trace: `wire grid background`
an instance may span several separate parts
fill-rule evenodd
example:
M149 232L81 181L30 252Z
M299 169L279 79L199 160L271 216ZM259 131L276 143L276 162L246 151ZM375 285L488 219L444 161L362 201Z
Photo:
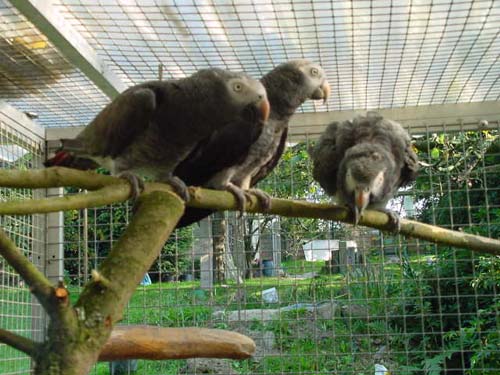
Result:
M500 93L498 81L500 43L498 25L500 21L500 3L494 0L482 1L362 1L195 1L71 0L53 0L51 5L62 19L87 41L97 55L121 80L125 87L158 77L158 65L164 65L164 79L183 77L208 66L216 66L246 72L259 78L278 64L291 59L306 58L322 64L334 89L326 107L307 101L299 111L305 112L400 107L417 105L472 102L498 100ZM2 54L0 58L0 96L18 109L39 113L39 123L45 126L83 126L106 104L106 99L98 88L77 69L68 62L60 51L6 0L0 0Z
M470 269L484 258L477 252L453 252L444 260L438 256L448 248L427 242L331 222L246 214L242 220L231 214L212 216L210 222L176 231L171 237L157 262L148 274L154 283L140 286L128 306L121 324L148 324L169 327L194 326L229 329L251 336L257 344L256 356L250 361L208 360L138 361L136 374L374 374L374 364L382 364L394 374L497 374L500 370L500 364L482 359L499 358L498 333L498 274L490 276L493 284L486 288L472 286L482 277L478 268ZM447 133L445 127L428 127L425 133L413 135L422 161L437 168L423 167L420 187L402 191L389 205L404 218L427 212L419 220L458 230L463 230L498 238L500 225L498 172L499 148L491 148L499 134L500 127L497 121L488 125L489 138L481 131L462 131ZM120 206L65 212L65 278L75 296L88 277L90 270L98 265L129 222L129 206ZM276 171L260 185L277 196L326 200L312 180L310 159L286 154ZM214 255L203 265L199 258L210 253L217 235L214 224L223 217L226 221L225 251L234 255L224 274L235 277L244 257L250 231L266 223L265 230L256 231L252 244L260 243L260 262L253 260L251 271L239 273L240 278L217 281ZM307 262L302 246L310 240L356 241L357 251L345 247L333 252L332 262ZM449 139L449 157L436 158L433 151L439 139ZM483 338L484 348L472 348L466 332ZM262 292L275 287L279 301L265 302ZM108 364L99 364L93 371L97 374L108 374ZM471 350L480 354L471 373ZM292 146L307 148L313 141L303 135L304 142ZM476 140L469 143L454 143L463 136ZM212 277L214 286L206 287L206 281ZM463 183L457 185L456 177L464 177ZM471 152L464 147L475 147L478 153ZM489 324L472 324L485 319Z
M372 374L374 363L382 363L394 373L431 374L437 364L446 362L447 374L461 374L472 358L467 352L470 335L478 335L484 342L478 373L499 373L500 365L491 364L486 355L499 357L498 339L491 335L498 331L498 325L472 324L487 319L498 322L498 306L483 312L483 300L498 301L498 281L489 292L468 289L482 274L462 274L462 266L480 261L479 255L452 256L446 264L454 271L443 278L437 270L441 248L427 243L362 230L355 233L331 223L320 222L313 231L307 220L290 223L274 217L271 230L262 233L263 260L275 260L275 277L259 277L268 267L253 265L254 278L243 282L226 282L201 291L200 281L180 281L176 279L207 278L213 267L197 260L202 249L211 248L211 226L176 232L150 273L154 285L140 287L128 307L123 324L145 323L166 326L197 326L233 329L255 338L258 349L254 362L200 361L139 362L139 374L195 373ZM96 53L127 86L158 77L158 64L164 64L164 78L179 78L210 65L245 71L258 77L285 60L304 57L321 63L334 90L326 106L307 102L298 112L404 107L416 105L499 101L500 1L334 1L193 1L53 0L50 6L92 46ZM6 0L0 0L0 97L18 109L38 114L37 122L46 127L86 125L109 100L76 66ZM423 174L429 183L420 189L401 192L406 197L426 198L430 205L425 221L443 223L456 229L477 231L498 238L498 184L493 183L497 171L469 150L461 150L467 158L458 164L467 177L472 167L474 182L457 184L450 159L443 159L439 173ZM91 269L96 267L126 226L130 209L122 206L64 213L64 277L75 299ZM13 324L21 334L41 336L42 319L37 307L15 274L2 268L1 326ZM300 249L305 238L348 240L355 237L362 256L344 250L357 261L352 267L343 264L349 256L338 257L329 267L332 275L308 279L323 266L302 261ZM262 186L279 197L289 193L298 198L316 198L314 192L304 195L303 186L316 187L310 180L310 165L292 157L282 161L279 171L270 176ZM44 256L35 256L45 229L40 217L4 218L2 225L18 233L10 233L39 265ZM11 349L1 346L0 374L29 373L30 361ZM237 252L245 248L246 221L229 218L227 247ZM436 137L462 124L449 124L440 128L427 128L423 138L431 140L421 150L433 165ZM42 152L11 129L1 136L2 146L23 143L40 163ZM280 303L263 303L261 291L276 286ZM457 339L443 332L453 319L464 334ZM107 373L107 363L96 366L95 373ZM289 308L274 316L267 310L279 307ZM476 308L466 311L460 307L470 300ZM448 197L448 205L438 205L437 196ZM444 357L452 351L464 353L445 361ZM455 201L455 194L465 191L465 201ZM400 197L392 208L406 208ZM253 224L263 224L266 216L257 216ZM239 265L245 261L240 254L232 260ZM292 142L302 141L308 134L299 134ZM7 148L3 154L15 154L19 149ZM395 289L402 291L396 300L391 292ZM24 198L35 193L22 190ZM491 124L498 135L498 122ZM447 289L449 296L438 294ZM275 251L280 249L281 263ZM470 134L462 129L458 135Z
M41 340L44 336L44 317L41 307L31 294L21 277L0 257L0 327L36 340ZM12 169L20 169L39 168L45 157L45 140L24 129L16 120L0 112L0 158L1 168ZM25 256L39 269L43 271L45 252L45 224L43 215L26 215L22 216L0 216L0 226L22 251ZM31 366L31 360L26 355L5 345L0 344L0 374L24 374L28 372ZM28 189L12 189L0 188L1 201L37 198L42 197L41 192Z

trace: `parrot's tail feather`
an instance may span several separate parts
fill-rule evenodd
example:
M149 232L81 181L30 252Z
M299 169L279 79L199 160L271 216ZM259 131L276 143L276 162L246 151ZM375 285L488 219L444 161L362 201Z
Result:
M180 219L176 227L177 229L182 228L197 222L207 217L215 211L208 209L203 209L191 207L187 207L185 213Z
M76 156L66 151L58 151L55 156L51 158L44 162L44 167L50 167L54 166L67 167L82 170L89 170L98 168L99 166L96 162L90 159Z
M72 161L67 159L73 159L73 156L69 153L65 151L60 151L55 154L55 156L47 160L44 164L46 167L55 166L65 166L68 162Z

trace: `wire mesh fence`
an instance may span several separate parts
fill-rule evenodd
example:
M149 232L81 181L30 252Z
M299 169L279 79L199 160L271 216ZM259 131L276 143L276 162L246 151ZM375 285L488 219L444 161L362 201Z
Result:
M43 337L45 329L43 311L19 275L0 256L0 327L21 335L40 341ZM44 158L45 141L43 137L34 133L23 126L23 122L18 120L15 116L9 116L12 112L0 110L0 162L1 168L10 169L22 169L39 168ZM43 271L45 256L45 219L43 215L28 215L24 216L0 216L0 227L16 244L33 264ZM0 343L0 374L24 374L30 371L31 359L19 351ZM42 197L43 192L26 189L12 189L0 188L0 195L2 201L38 198Z
M382 374L382 365L393 374L495 374L500 372L498 294L500 274L498 258L327 221L244 214L242 219L230 213L213 215L209 220L174 233L130 301L121 324L146 324L177 327L188 326L223 328L245 333L257 342L257 352L252 360L234 361L208 359L127 363L139 374ZM500 92L498 83L500 2L492 0L394 2L376 1L237 1L193 2L53 0L49 5L92 49L104 66L114 72L127 86L158 77L158 65L165 66L165 78L179 78L210 65L243 71L259 77L283 61L305 57L322 64L334 89L326 107L307 102L299 111L312 112L498 101ZM500 229L499 168L500 162L499 121L475 131L459 122L436 128L420 124L413 143L424 165L416 183L393 200L390 207L404 216L453 229L498 238ZM108 99L76 65L10 1L0 0L0 98L35 117L45 126L73 126L87 124ZM30 259L54 281L63 277L74 301L92 271L102 261L129 222L131 212L128 204L39 216L1 217L1 225ZM329 199L311 178L311 164L306 150L314 140L295 130L278 169L260 185L277 197L325 201ZM40 309L19 277L3 261L0 265L0 327L42 340L44 323ZM43 136L25 130L0 110L0 161L3 168L34 168L43 160ZM14 350L0 344L0 374L29 374L31 362ZM2 200L32 198L43 193L24 189L1 189ZM93 373L106 374L111 370L108 363L98 364ZM54 188L48 195L60 195L62 191ZM314 130L309 123L303 129Z
M210 359L128 362L140 374L373 374L382 365L393 374L495 374L500 371L498 337L499 278L497 257L437 245L423 241L385 234L371 229L315 219L299 219L247 214L240 218L231 213L219 214L203 222L175 232L130 301L121 324L145 324L173 327L195 326L228 329L251 336L258 346L255 357L244 361ZM488 129L447 133L444 128L428 128L426 132L413 135L414 146L423 164L419 178L412 188L402 191L389 205L402 216L453 229L498 238L500 230L500 209L498 172L500 156L499 125L490 123ZM66 212L64 219L64 262L65 278L75 298L92 269L98 265L128 223L131 209L124 204L110 207ZM275 172L260 185L277 197L323 201L330 200L311 178L311 164L306 150L313 141L303 137L306 141L295 143L289 147ZM105 374L111 370L108 363L96 365L94 373Z
M202 68L214 66L245 72L259 78L282 62L293 59L308 58L322 65L334 89L326 106L308 102L299 110L306 112L401 107L419 105L476 102L498 100L500 93L498 84L499 54L498 22L500 18L500 3L493 0L443 0L410 2L402 1L312 1L308 0L242 1L215 1L199 3L188 1L129 1L55 0L44 6L63 28L71 27L76 38L67 42L77 45L82 40L88 43L90 52L82 55L81 60L89 60L96 56L102 60L101 70L108 69L118 76L124 87L158 78L158 66L164 66L164 79L184 77ZM33 26L34 15L23 16L16 6L23 2L1 0L0 13L3 22L0 28L0 70L5 79L0 80L0 97L18 108L38 113L43 126L80 126L88 123L107 101L106 97L78 67L69 62L67 48L57 48L49 37Z

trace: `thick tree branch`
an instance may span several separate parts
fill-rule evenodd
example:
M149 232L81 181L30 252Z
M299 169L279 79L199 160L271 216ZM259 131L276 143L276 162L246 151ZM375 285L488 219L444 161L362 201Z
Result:
M53 187L69 185L89 189L96 189L112 184L113 196L117 202L126 200L130 190L126 181L108 176L104 176L91 172L82 172L64 168L51 168L43 170L21 171L4 170L0 171L0 186L33 188L40 187ZM401 234L451 246L465 248L476 251L500 255L500 241L484 237L450 230L401 218ZM261 208L256 198L252 197L247 203L246 212L260 212L290 217L305 217L348 222L352 222L349 213L345 208L328 204L320 204L303 201L295 201L280 199L272 199L272 209L265 211ZM237 210L237 205L233 195L227 192L209 190L198 188L190 188L192 198L187 204L188 206L221 210ZM75 199L81 209L83 202L73 196L62 199L53 198L50 204L42 203L44 211L39 211L39 201L0 203L0 214L14 214L20 212L29 213L58 211L72 207L70 202ZM389 217L384 213L368 210L360 221L361 225L389 231L390 225ZM168 185L156 183L147 183L145 192L157 190L168 191L172 190ZM102 204L103 198L96 198L101 194L97 193L87 198L88 207L94 207ZM95 178L97 182L90 183ZM36 175L36 179L31 174Z
M495 255L500 255L500 241L492 238L455 231L411 220L401 219L401 234L425 240L444 245L452 246ZM348 223L352 222L349 211L345 208L329 204L320 204L303 201L296 201L280 199L272 199L270 210L264 212L256 198L252 197L248 202L246 208L247 212L259 212L290 217L315 218L329 220L340 221ZM186 205L201 208L210 208L218 210L237 210L237 205L233 195L229 193L198 188L190 188L192 198ZM387 231L391 231L391 222L388 215L378 211L366 210L359 224Z
M78 321L76 325L72 322L62 322L52 321L49 331L49 340L38 355L37 368L35 373L46 374L54 363L51 357L57 356L61 374L76 375L87 374L97 359L100 351L107 340L115 323L121 319L123 310L140 281L158 255L160 251L183 212L183 201L172 193L155 191L143 194L139 199L136 210L129 225L98 270L93 270L91 281L86 284L74 308L75 316ZM67 334L67 330L76 332L71 335ZM67 341L68 336L72 339Z
M8 345L32 357L35 355L38 349L38 345L33 341L25 337L16 334L6 330L0 328L0 342Z
M30 288L31 291L39 301L46 311L50 311L53 310L54 296L54 289L50 282L22 253L1 228L0 230L0 253L5 259L24 280Z

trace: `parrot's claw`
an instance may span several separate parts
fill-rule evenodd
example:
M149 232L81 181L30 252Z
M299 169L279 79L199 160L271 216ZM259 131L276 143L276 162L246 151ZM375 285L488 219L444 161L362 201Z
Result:
M260 189L252 188L245 191L245 195L246 195L248 199L251 199L251 196L255 196L258 200L261 206L264 210L267 210L271 208L271 196L267 193Z
M379 209L378 211L382 212L388 215L389 221L388 220L389 227L389 231L393 232L394 233L399 233L401 229L401 225L400 218L399 214L393 211L386 209Z
M130 183L131 187L131 197L130 197L134 205L140 195L144 189L145 185L143 179L131 172L127 171L123 172L118 175L121 178L125 179Z
M245 210L246 202L247 200L245 195L245 191L239 187L231 183L227 183L229 184L224 188L229 192L232 193L235 198L237 202L237 206L239 211L239 214L238 218L242 217Z
M190 200L190 196L188 188L186 184L178 177L174 176L170 176L166 178L161 181L171 185L175 192L177 194L186 202Z

